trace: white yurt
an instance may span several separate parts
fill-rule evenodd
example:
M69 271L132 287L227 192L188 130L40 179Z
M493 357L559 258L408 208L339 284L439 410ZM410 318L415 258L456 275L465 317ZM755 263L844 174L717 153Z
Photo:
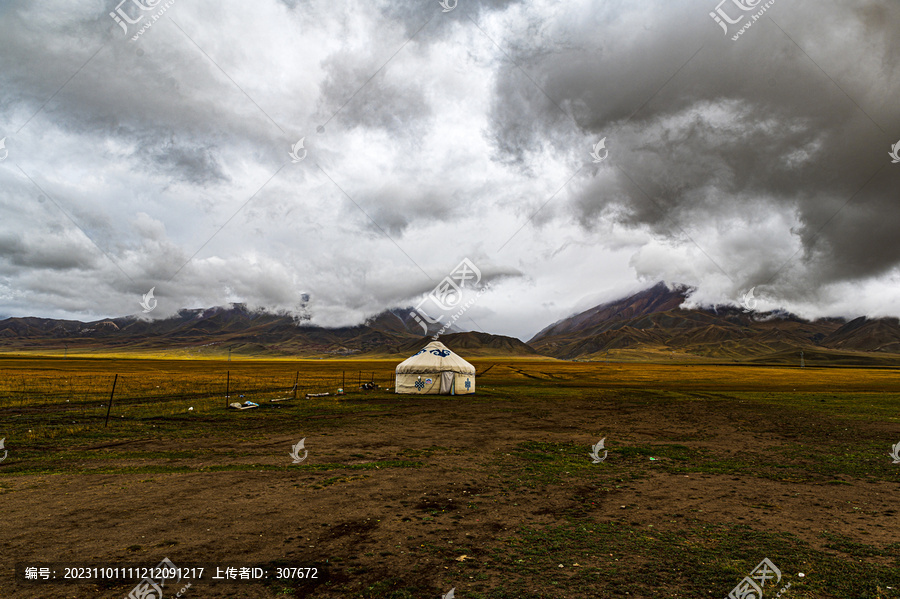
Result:
M475 367L466 361L439 342L432 341L417 353L399 364L396 369L396 393L459 395L475 393Z

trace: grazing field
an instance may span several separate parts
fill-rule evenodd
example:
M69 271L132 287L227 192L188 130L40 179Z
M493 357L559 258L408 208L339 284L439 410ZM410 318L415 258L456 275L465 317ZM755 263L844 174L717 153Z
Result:
M269 578L260 583L196 582L182 597L438 598L454 588L457 599L622 598L725 597L766 557L782 572L762 589L767 599L789 584L782 598L900 598L900 467L887 455L900 438L900 370L840 369L476 359L478 392L474 397L400 396L388 392L397 360L158 360L0 356L0 434L8 454L0 464L1 597L125 597L138 582L52 584L15 581L14 564L61 562L157 565L164 557L176 564L219 564L276 567L317 565L326 578L318 582ZM604 437L608 458L593 464L588 451ZM308 457L295 465L288 453L303 438ZM242 411L225 409L226 401L251 401L261 407ZM382 389L361 393L356 386L373 378ZM332 392L331 396L303 399L306 393ZM184 587L166 585L166 599ZM348 393L333 396L342 383Z

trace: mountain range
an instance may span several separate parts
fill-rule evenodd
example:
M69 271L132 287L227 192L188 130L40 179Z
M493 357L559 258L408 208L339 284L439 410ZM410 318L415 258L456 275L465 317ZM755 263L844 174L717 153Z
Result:
M809 321L783 311L759 313L732 306L682 309L692 290L686 286L660 283L626 298L602 304L559 321L540 331L526 343L516 338L452 329L439 340L469 356L503 355L558 358L568 360L685 360L790 363L799 361L801 351L808 363L894 365L900 357L900 321L891 318L849 320L832 318ZM71 352L136 353L217 357L234 351L237 355L319 357L361 356L372 357L412 353L426 341L421 328L409 317L410 310L388 310L355 327L322 328L288 315L251 311L239 303L226 307L181 311L171 318L152 320L131 316L86 322L29 317L0 319L0 351ZM437 326L427 332L433 336Z
M827 363L895 363L900 353L900 321L891 318L869 319L862 317L851 320L832 318L809 321L783 311L761 313L732 306L692 309L681 309L692 290L688 286L659 284L626 298L597 306L548 326L527 342L541 354L563 359L605 359L607 355L652 358L704 358L733 361L799 362L801 350L806 360L827 359Z
M179 356L216 357L233 352L238 355L261 356L337 357L362 355L373 357L414 352L422 346L425 331L409 317L410 310L388 310L354 327L327 328L311 325L290 315L252 311L240 303L228 307L182 310L173 317L157 320L130 316L87 322L30 317L17 317L0 320L0 351L55 351L161 354ZM452 326L439 339L474 355L493 354L536 355L535 351L518 339L476 332L462 332ZM440 329L439 325L429 325L428 335L433 335Z

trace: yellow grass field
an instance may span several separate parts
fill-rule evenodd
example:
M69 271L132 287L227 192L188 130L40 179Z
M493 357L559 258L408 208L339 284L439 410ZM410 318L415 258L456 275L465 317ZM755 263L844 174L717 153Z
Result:
M0 464L0 547L6 559L0 574L1 597L126 597L139 580L25 581L24 567L41 564L156 565L166 558L177 565L259 567L271 575L256 581L221 582L202 576L167 582L164 597L439 598L453 588L456 598L725 597L766 558L780 570L763 590L767 599L789 584L782 598L900 598L900 518L897 496L900 468L888 454L900 438L900 371L894 369L765 367L709 364L586 362L476 357L478 394L453 397L396 395L390 391L397 359L368 360L134 359L126 356L54 357L23 354L0 356L0 432L6 456ZM260 407L242 411L225 408L228 401L254 401ZM604 437L606 458L597 462L587 454ZM297 464L289 454L302 438L307 457ZM317 567L318 579L297 578L297 568ZM372 380L381 388L363 393L357 383Z

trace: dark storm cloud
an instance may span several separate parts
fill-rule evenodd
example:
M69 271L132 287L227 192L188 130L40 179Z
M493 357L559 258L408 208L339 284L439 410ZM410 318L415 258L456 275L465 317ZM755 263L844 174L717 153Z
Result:
M513 162L522 162L526 152L543 144L565 149L580 132L598 140L606 135L611 157L604 169L592 167L570 187L569 211L584 226L592 227L599 218L613 218L631 227L648 227L658 235L676 237L679 231L702 222L742 222L757 210L796 210L806 289L841 280L880 275L900 264L900 212L895 209L900 181L900 170L884 168L857 194L868 178L885 164L892 134L900 133L900 115L895 102L900 86L895 76L900 48L900 13L879 2L831 3L775 3L769 13L840 83L840 88L772 22L760 21L737 42L727 39L696 3L646 6L644 32L617 26L627 11L604 23L573 24L556 33L563 41L559 50L547 54L546 45L523 39L514 59L547 94L538 93L515 64L501 67L492 113L495 147ZM839 26L849 37L826 45L830 27ZM759 284L776 275L775 263L748 283ZM679 74L653 95L675 72Z
M68 270L95 266L95 254L89 246L85 246L84 240L73 239L64 234L51 234L43 235L39 239L32 235L29 239L20 234L5 233L0 236L0 260L5 261L13 266L18 267L53 270Z
M152 147L142 147L138 150L141 156L150 156L157 167L186 182L198 185L213 183L227 183L229 178L222 170L214 153L211 148L197 145L191 146L176 140L172 137L166 143Z
M400 236L410 224L425 217L443 220L449 220L460 215L461 209L454 210L439 186L423 184L419 181L392 181L372 193L363 195L359 200L361 204L377 223L393 236Z
M169 22L135 44L124 38L109 16L107 3L74 4L65 10L43 12L31 3L17 2L8 8L0 29L6 43L0 55L0 105L7 117L3 133L25 138L52 126L65 134L89 139L90 154L97 155L111 139L133 150L129 156L137 168L153 164L164 174L185 182L203 184L228 182L215 145L244 145L267 152L274 161L280 154L272 145L272 135L280 132L240 89Z

